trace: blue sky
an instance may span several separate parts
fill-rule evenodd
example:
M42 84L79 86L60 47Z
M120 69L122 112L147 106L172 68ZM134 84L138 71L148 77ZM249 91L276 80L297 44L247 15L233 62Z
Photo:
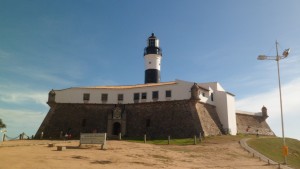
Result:
M230 0L226 1L203 1L193 0L185 1L163 0L146 1L132 0L128 1L104 0L69 1L53 0L0 0L0 117L7 125L8 135L13 137L22 132L31 135L35 133L48 111L47 99L48 93L51 89L60 89L79 86L143 84L144 79L143 50L146 45L146 40L153 31L159 39L163 54L161 75L162 81L172 81L176 79L198 82L213 82L218 81L228 91L236 95L236 103L237 109L255 112L259 112L263 104L268 108L269 116L268 122L277 135L281 136L279 98L276 61L256 61L257 55L262 54L275 56L275 40L279 41L279 54L286 48L291 48L291 53L288 58L280 62L281 68L285 132L286 136L300 139L299 125L300 113L299 99L300 91L300 19L300 1L257 0L247 1Z

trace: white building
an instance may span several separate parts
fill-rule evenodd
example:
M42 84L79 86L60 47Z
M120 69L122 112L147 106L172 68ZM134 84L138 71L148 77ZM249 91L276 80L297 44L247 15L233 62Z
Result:
M53 90L55 93L55 102L58 103L89 104L128 104L148 102L170 101L183 100L189 100L191 97L191 88L195 83L180 80L174 80L176 81L168 82L152 83L124 86L105 86L83 87L77 87L60 90ZM226 92L218 82L212 82L210 83L196 83L199 86L199 92L198 96L201 102L215 106L219 117L224 129L229 131L231 135L235 135L237 131L236 125L235 106L235 99L233 94Z
M235 96L225 90L218 82L198 83L179 80L168 82L161 82L160 71L162 56L162 52L159 46L159 40L152 34L148 39L147 46L144 51L145 77L145 84L130 85L124 86L105 86L75 87L59 90L53 90L49 92L49 96L48 103L51 107L47 115L37 133L37 135L42 132L47 136L53 138L58 137L58 133L70 133L72 129L74 134L77 138L80 133L96 129L101 132L107 132L109 137L119 133L130 136L139 136L143 133L150 133L153 137L157 136L159 137L174 133L173 134L179 137L189 137L200 132L205 135L214 135L220 133L229 133L233 135L237 135L237 126L235 104ZM183 134L177 132L182 130Z

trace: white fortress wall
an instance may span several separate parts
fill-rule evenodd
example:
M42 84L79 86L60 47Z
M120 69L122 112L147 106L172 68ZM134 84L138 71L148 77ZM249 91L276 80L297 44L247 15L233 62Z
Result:
M235 106L235 101L234 96L231 95L226 92L222 91L216 91L215 97L217 112L224 129L227 129L230 134L235 135L236 135L237 130L236 125Z
M227 127L231 130L231 134L233 135L236 135L237 131L236 120L236 112L235 99L234 95L230 94L231 93L226 93L226 98L228 107L227 108L228 117L229 127Z
M131 86L110 86L88 87L70 88L62 90L56 90L55 101L58 103L77 103L100 104L119 104L117 103L126 104L130 104L135 103L134 98L134 93L139 93L139 102L169 101L176 100L187 100L191 98L191 88L194 84L194 82L189 82L178 80L174 82L168 82L156 84L139 85ZM214 82L212 83L199 83L200 89L199 97L201 102L216 106L217 113L222 124L224 129L227 129L232 135L236 135L237 129L236 123L235 96L225 91L219 83ZM158 99L153 100L152 95L153 91L158 91ZM102 102L101 97L102 94L108 94L107 101ZM171 91L171 97L166 98L166 92L167 90ZM84 94L89 94L89 100L87 101L84 100ZM118 94L123 94L123 100L121 101L118 100ZM147 98L142 100L142 93L147 93Z
M181 100L190 99L191 95L191 87L193 84L192 82L176 81L176 83L159 85L147 86L141 87L135 86L127 88L122 88L122 86L110 87L107 88L103 87L96 88L98 87L74 88L70 88L62 90L56 90L55 93L56 93L55 100L58 103L84 103L83 96L86 93L90 94L90 99L85 103L95 104L99 104L103 103L101 100L101 94L108 94L108 100L104 103L111 104L118 104L118 94L123 94L123 101L120 103L126 104L130 103L134 103L133 97L134 93L140 93L140 102L153 102L152 95L152 91L159 91L159 96L157 101ZM209 91L201 89L200 94L201 102L206 102L210 104L215 104L208 98L210 94ZM166 99L166 93L167 89L171 91L171 97ZM147 93L147 99L142 100L141 93ZM203 95L204 92L204 97Z
M208 83L201 83L198 85L210 88L210 98L211 98L213 93L213 101L210 100L212 99L208 99L212 102L207 101L209 102L206 103L212 103L216 106L217 112L224 129L228 129L232 135L236 135L237 131L236 123L235 106L235 96L225 91L225 89L217 82L210 82Z

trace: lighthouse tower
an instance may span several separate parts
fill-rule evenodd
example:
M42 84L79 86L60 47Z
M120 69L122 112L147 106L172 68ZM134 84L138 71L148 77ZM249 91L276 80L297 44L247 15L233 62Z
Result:
M145 47L144 53L145 69L145 84L148 83L159 83L160 81L160 68L161 64L162 52L160 48L159 47L159 39L157 39L154 35L154 33L152 33L152 35L148 38L147 45L149 46Z

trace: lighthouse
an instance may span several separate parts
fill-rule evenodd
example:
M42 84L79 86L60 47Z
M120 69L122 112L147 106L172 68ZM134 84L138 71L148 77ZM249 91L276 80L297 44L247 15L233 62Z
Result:
M162 51L159 46L159 38L158 40L155 36L153 32L149 38L148 37L147 43L147 47L145 47L144 52L145 70L145 84L148 83L159 83L160 81L160 70L162 54Z

